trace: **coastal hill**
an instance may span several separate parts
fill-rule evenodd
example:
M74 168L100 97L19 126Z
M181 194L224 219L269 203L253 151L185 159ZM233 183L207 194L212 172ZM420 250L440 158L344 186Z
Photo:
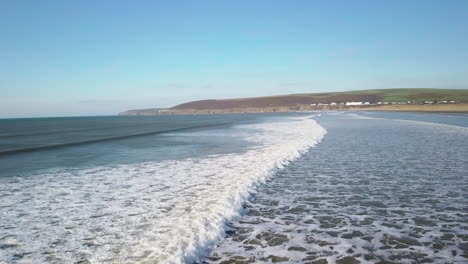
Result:
M433 104L432 108L436 109L438 104L461 104L468 103L468 89L440 89L418 88L400 88L398 89L386 89L338 92L323 93L295 94L274 96L230 99L218 99L194 101L180 104L168 109L164 109L154 108L150 109L130 110L120 113L120 115L140 115L173 114L218 113L251 112L274 112L306 110L338 110L353 109L365 107L369 108L372 107L376 108L383 107L382 110L391 110L393 105L398 106L401 111L402 105L406 105L411 108L415 108L424 104ZM367 104L359 107L345 107L348 102L362 102ZM444 109L450 109L450 107L445 106Z

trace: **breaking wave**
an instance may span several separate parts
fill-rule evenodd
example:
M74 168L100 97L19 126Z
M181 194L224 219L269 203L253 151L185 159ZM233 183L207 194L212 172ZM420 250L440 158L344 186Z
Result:
M239 216L243 205L258 185L275 172L299 157L310 148L319 143L326 133L325 129L310 118L286 118L279 120L255 124L234 126L227 131L253 143L245 152L201 157L186 159L70 170L63 169L23 178L5 178L0 180L1 213L0 234L0 262L36 262L67 263L85 261L96 263L108 262L113 263L189 263L203 258L216 243L224 237L227 222Z

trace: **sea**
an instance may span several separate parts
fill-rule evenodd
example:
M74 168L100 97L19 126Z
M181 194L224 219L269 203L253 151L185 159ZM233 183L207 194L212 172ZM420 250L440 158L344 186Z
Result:
M468 114L360 112L329 112L159 116L122 116L0 119L0 263L217 263L222 264L261 263L331 263L346 264L369 263L468 263Z

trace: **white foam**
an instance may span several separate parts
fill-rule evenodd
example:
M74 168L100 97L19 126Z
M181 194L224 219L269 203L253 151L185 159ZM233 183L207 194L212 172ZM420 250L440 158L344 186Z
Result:
M25 178L1 179L0 186L1 207L0 244L6 248L0 252L0 262L11 262L16 258L22 263L52 262L67 263L88 260L92 263L137 263L141 262L164 263L178 263L194 261L204 256L224 235L225 223L238 216L243 204L259 183L318 143L327 131L311 119L285 119L279 122L275 122L238 126L235 132L256 144L244 153L219 155L181 160L173 160L79 170L59 170Z
M450 129L455 132L468 133L468 127L458 126L456 125L444 124L432 122L415 120L401 119L392 118L388 118L370 117L352 113L348 113L347 116L350 117L358 119L366 119L385 120L389 120L406 123L421 125L427 125L437 127L443 129Z
M400 263L428 262L435 263L466 263L466 255L462 248L468 236L466 201L466 169L465 154L467 134L453 135L452 131L464 131L461 128L414 121L366 118L356 126L349 126L359 115L345 114L339 126L335 127L327 146L322 145L318 155L307 155L262 187L253 200L246 203L249 213L233 225L236 232L221 243L205 262L214 264L241 258L245 260L254 259L256 263L271 263L269 256L287 258L289 263L317 262L321 259L327 259L329 263L338 263L345 257L353 257L361 263L377 263L384 260ZM387 131L387 144L378 144L381 138L376 132L379 125L383 130L394 126L403 133L392 136L393 131ZM367 148L360 148L362 138L368 139ZM285 237L282 242L271 238L272 234ZM389 149L387 155L382 155L384 149ZM375 130L365 131L374 126Z

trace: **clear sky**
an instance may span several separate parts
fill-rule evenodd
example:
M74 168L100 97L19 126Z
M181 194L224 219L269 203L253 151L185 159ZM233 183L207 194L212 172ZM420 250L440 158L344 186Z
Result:
M464 0L386 0L324 1L264 0L120 1L116 0L42 1L2 0L0 6L0 117L89 115L112 114L128 109L172 106L189 100L257 96L280 94L406 87L468 88L468 1Z

